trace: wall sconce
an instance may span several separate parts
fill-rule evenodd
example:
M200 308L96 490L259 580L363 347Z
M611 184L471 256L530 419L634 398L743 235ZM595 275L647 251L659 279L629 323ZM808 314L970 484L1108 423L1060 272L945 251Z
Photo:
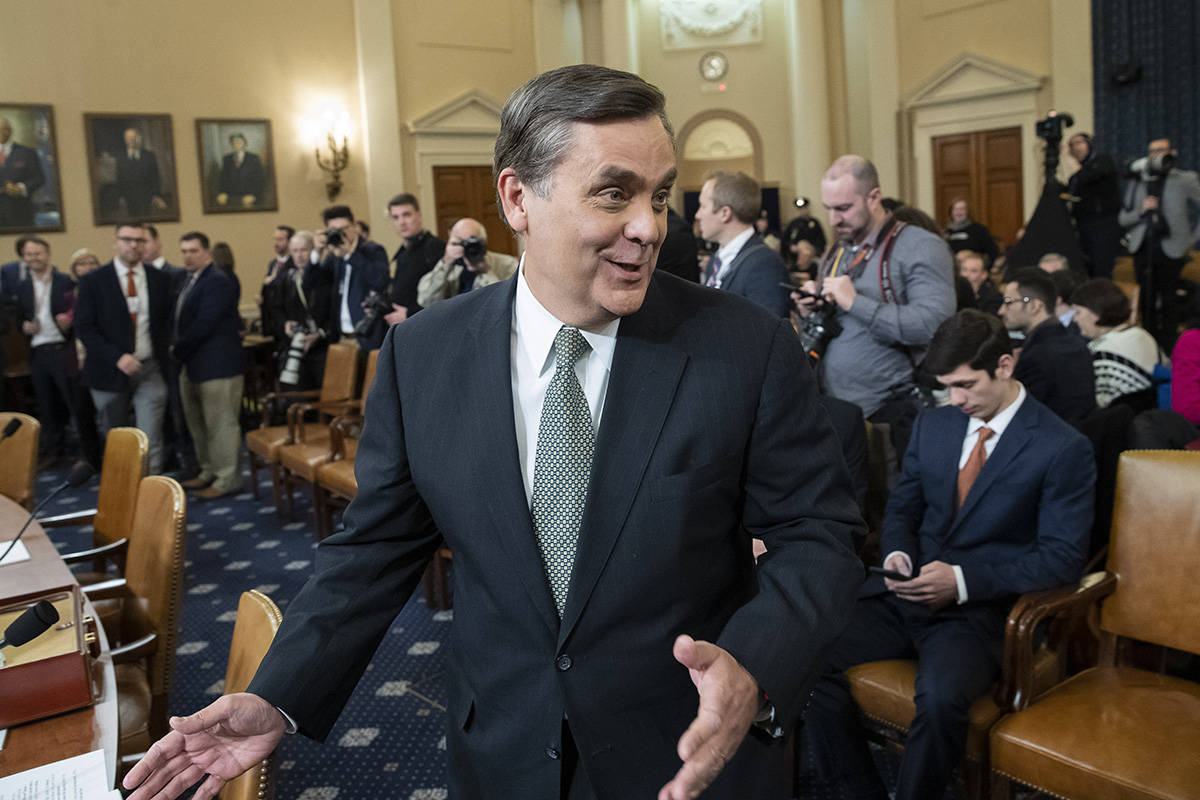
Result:
M344 109L326 108L311 115L304 126L308 129L310 143L314 150L316 162L319 168L329 173L331 178L326 184L327 197L331 203L340 192L342 187L340 175L347 167L349 158L348 145L350 122L348 113Z

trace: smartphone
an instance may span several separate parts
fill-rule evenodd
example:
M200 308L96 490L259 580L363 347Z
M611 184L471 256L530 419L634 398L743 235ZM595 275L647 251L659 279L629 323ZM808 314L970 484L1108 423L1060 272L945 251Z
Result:
M795 285L781 281L778 285L782 288L784 288L799 295L803 298L809 298L820 299L820 295L808 292Z
M898 581L908 581L917 576L910 576L894 570L887 569L877 566L868 566L868 572Z

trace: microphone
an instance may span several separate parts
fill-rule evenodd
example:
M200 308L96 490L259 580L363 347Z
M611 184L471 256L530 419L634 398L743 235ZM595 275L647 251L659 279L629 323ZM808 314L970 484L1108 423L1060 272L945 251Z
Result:
M9 625L0 639L0 649L6 646L19 647L39 636L60 619L59 614L52 604L43 599L28 609Z
M34 509L25 523L0 557L0 565L15 546L39 510L62 491L68 488L77 488L89 480L95 472L89 464L81 462L73 468L64 482L52 490Z
M2 442L16 433L17 431L22 425L21 419L17 417L13 417L5 426L2 433L0 436L0 442Z

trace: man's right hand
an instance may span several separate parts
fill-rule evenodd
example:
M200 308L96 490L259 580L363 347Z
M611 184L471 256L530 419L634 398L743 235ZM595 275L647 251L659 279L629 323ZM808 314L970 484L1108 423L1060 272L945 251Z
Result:
M384 318L388 325L395 325L407 320L407 308L403 306L393 303L392 306L394 310L390 313L385 315Z
M912 566L910 560L902 553L897 552L890 554L882 566L886 569L910 576L912 575ZM890 591L895 592L898 587L902 587L905 582L901 581L895 581L889 578L884 578L885 587Z
M140 371L142 364L133 354L126 353L119 358L116 365L119 370L128 376L132 376L136 374Z
M126 790L136 789L127 800L144 800L179 797L185 790L207 775L193 796L195 800L215 797L225 782L238 776L268 756L275 748L286 731L285 720L277 709L260 697L245 692L222 697L207 707L188 717L170 719L171 732L153 745L143 758L132 768L123 781Z
M791 298L797 311L801 316L806 318L812 314L816 303L818 302L816 281L808 280L800 287L801 291L808 293L809 296L803 296L796 292L791 292Z

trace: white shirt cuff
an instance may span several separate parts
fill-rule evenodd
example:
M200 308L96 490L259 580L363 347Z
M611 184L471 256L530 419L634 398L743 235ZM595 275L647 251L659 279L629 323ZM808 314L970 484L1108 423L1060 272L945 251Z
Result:
M902 551L891 551L883 560L883 564L886 565L893 556L897 556L901 557L909 575L911 575L913 571L913 567L911 559L909 555Z
M957 589L957 602L960 606L968 601L968 595L964 574L960 565L951 565L954 572Z
M285 720L286 725L285 734L295 734L298 730L298 725L294 720L287 712L277 706L276 708Z

